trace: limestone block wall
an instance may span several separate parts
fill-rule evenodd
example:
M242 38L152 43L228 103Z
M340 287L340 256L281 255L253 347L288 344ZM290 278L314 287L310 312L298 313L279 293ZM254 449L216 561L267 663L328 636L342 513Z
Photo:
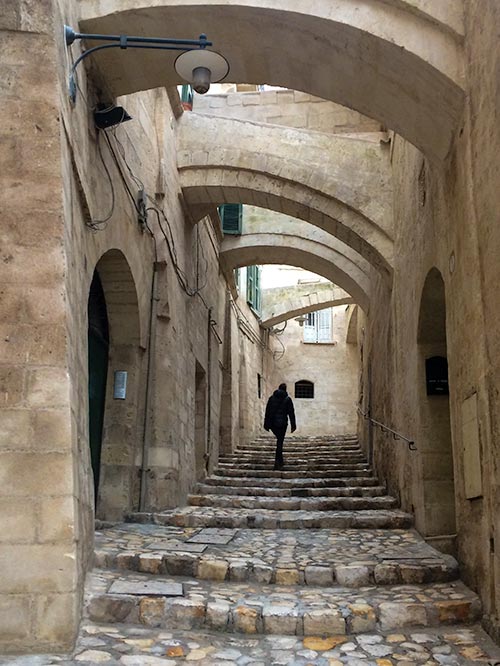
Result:
M375 417L416 440L418 452L410 453L403 443L374 432L376 466L381 477L388 480L391 492L400 492L403 508L415 510L418 530L434 538L438 536L428 508L434 506L442 513L448 512L450 491L454 495L455 517L449 511L446 533L440 532L442 538L456 532L455 546L465 580L482 595L486 626L498 636L499 603L498 444L498 305L497 301L499 233L496 224L499 140L494 118L499 99L498 77L493 74L500 60L498 41L492 28L500 19L498 4L493 2L466 2L466 50L469 87L464 117L447 162L435 165L398 137L394 140L393 161L395 181L395 213L397 221L395 277L392 297L381 284L374 289L365 349L365 396ZM448 357L450 398L425 395L425 358L438 352ZM444 299L440 299L437 288L427 307L445 315L445 340L435 336L440 327L437 319L422 331L425 285L434 268L443 284ZM454 462L445 485L443 477L449 456ZM436 543L450 547L451 539L436 539ZM449 435L445 433L447 409Z
M375 133L384 131L380 123L357 112L329 101L299 91L287 90L270 90L259 92L232 92L220 94L199 95L195 93L193 107L196 112L229 118L331 133Z
M0 222L2 228L1 301L2 350L0 360L2 407L0 438L0 651L69 650L78 626L85 574L92 561L95 506L89 443L88 361L88 303L93 271L99 272L106 302L110 337L97 516L114 521L140 505L143 447L149 450L143 506L159 508L181 503L196 480L196 361L204 367L208 380L206 391L206 446L213 466L218 449L222 351L216 333L223 339L225 283L219 275L217 238L208 221L196 227L186 221L181 201L175 153L175 114L165 90L142 93L119 100L134 119L107 137L96 134L91 107L98 101L111 101L81 66L78 72L79 92L74 106L69 103L67 91L68 66L79 51L76 45L69 55L60 38L63 24L78 25L78 4L64 0L39 3L0 3L0 60L3 72L0 93L2 100ZM157 239L156 251L150 235L139 225L136 206L127 193L125 181L134 197L143 186L149 197L147 205L154 206L166 216L148 213L149 224ZM113 371L128 371L127 397L122 402L113 399ZM200 288L203 299L184 293L173 266L175 259L191 291ZM176 249L174 257L168 250L159 222ZM156 291L151 288L156 267Z
M230 371L232 380L223 396L221 418L226 427L221 432L221 445L225 451L232 451L240 444L250 443L257 435L262 433L266 400L271 390L273 373L275 365L273 353L276 347L266 330L261 327L259 318L246 302L244 296L240 295L235 299L228 295L228 315L230 322L228 329L231 333L231 339L226 342L230 351L230 359L225 355L224 368Z
M0 194L1 255L0 268L0 308L2 333L0 347L1 404L0 423L0 651L49 646L69 647L76 630L76 609L79 598L78 576L83 564L77 545L77 517L80 498L74 461L78 445L71 426L71 382L67 364L69 338L64 277L68 269L64 248L65 227L58 104L57 51L53 39L53 11L51 2L33 3L1 2L0 7L0 102L3 118L0 136L1 187Z
M357 346L346 342L349 313L345 306L332 308L332 343L305 343L303 339L303 327L293 319L288 320L284 332L278 337L285 349L275 343L275 370L272 376L271 389L266 398L283 382L287 383L288 391L294 402L297 421L297 435L326 435L351 434L357 432L357 417L356 406L358 398L359 367ZM306 380L314 383L314 399L295 398L294 387L295 383L301 380ZM267 300L283 294L284 289L266 289L262 297Z

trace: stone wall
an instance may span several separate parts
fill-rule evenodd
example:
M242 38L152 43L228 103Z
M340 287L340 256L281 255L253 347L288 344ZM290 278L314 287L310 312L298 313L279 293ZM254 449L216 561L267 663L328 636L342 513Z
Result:
M2 297L1 302L2 348L0 363L2 399L0 525L0 651L65 650L71 646L79 622L84 576L91 563L93 549L94 489L89 447L88 356L88 303L90 286L95 269L101 278L109 323L109 352L97 516L112 521L137 508L161 508L182 504L198 475L196 445L211 470L218 456L226 286L217 262L219 238L208 218L195 227L186 219L180 195L175 149L176 113L165 90L145 92L118 100L134 119L106 135L95 132L91 108L97 101L110 102L105 92L96 88L82 64L78 70L79 89L75 106L69 102L67 87L69 61L80 52L76 44L69 55L60 37L62 24L78 25L77 5L63 0L46 1L38 7L29 3L0 3L0 60L4 75L0 89L4 112L1 146ZM149 198L148 224L155 234L157 246L139 221L135 198L143 187ZM129 373L126 399L113 398L113 375L116 370ZM205 393L196 390L198 368L205 374ZM159 223L175 251L169 252ZM206 422L200 421L200 403L205 408Z
M388 480L389 490L400 494L403 508L415 511L418 529L442 548L456 549L465 580L482 595L486 626L498 635L499 590L498 453L498 309L495 285L499 280L498 255L500 238L493 225L496 218L499 142L494 115L499 102L498 65L500 58L498 41L491 26L498 25L500 10L495 2L480 3L472 1L466 3L466 46L469 93L464 117L450 154L444 164L431 163L410 145L395 136L392 159L395 182L395 217L398 221L395 251L395 274L392 296L382 284L374 289L365 349L365 408L369 402L374 417L416 441L418 452L410 452L403 441L395 441L378 431L374 432L376 468L381 478ZM425 385L425 359L436 354L448 356L450 396L427 396ZM437 336L439 317L444 317L446 337ZM426 313L434 311L436 316L428 320ZM430 297L426 287L434 281ZM438 294L442 282L444 299Z
M80 594L79 576L83 568L82 553L78 546L78 505L84 498L78 487L74 462L78 445L71 423L72 385L67 366L70 338L67 316L68 301L63 283L69 267L64 249L65 237L57 66L58 54L53 38L54 19L52 2L37 3L0 2L0 59L2 74L0 93L3 119L0 140L0 159L2 166L2 186L0 190L0 222L2 230L0 273L2 330L0 360L1 387L0 492L0 651L51 646L70 647L77 627L76 615Z
M294 401L297 423L297 435L332 435L357 433L357 420L356 407L358 396L359 367L357 346L346 342L349 313L345 306L331 308L332 324L332 343L305 343L303 339L304 328L294 319L288 319L284 333L270 336L274 344L275 370L272 375L270 390L266 398L283 382L287 383L288 391ZM314 383L314 399L295 398L294 384L302 379ZM289 295L293 288L266 289L263 294L263 300L267 301L284 299ZM283 324L276 329L283 330Z
M384 130L380 123L357 112L329 101L318 98L302 92L290 90L269 90L260 92L233 92L222 94L199 95L195 93L193 107L197 113L290 127L337 134L377 133Z

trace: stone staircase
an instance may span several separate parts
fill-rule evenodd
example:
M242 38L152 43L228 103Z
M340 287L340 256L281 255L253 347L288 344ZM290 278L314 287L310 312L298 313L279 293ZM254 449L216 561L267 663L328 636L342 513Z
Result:
M476 622L482 613L478 597L459 580L456 560L433 549L412 529L412 515L401 511L372 472L355 437L317 438L289 437L285 442L285 470L273 471L274 443L270 437L259 437L255 442L221 458L215 473L197 486L186 507L155 513L133 513L129 523L102 529L96 536L95 568L89 579L86 594L86 621L170 630L205 631L226 634L339 637L338 645L363 632L400 632L409 627L432 627Z

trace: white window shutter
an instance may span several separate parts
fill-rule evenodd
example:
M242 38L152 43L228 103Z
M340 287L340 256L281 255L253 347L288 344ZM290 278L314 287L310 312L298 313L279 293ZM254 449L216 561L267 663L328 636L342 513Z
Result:
M331 309L326 309L319 312L317 317L318 325L318 336L317 338L318 342L331 342L332 338L331 324L332 316Z
M304 324L304 342L316 342L317 340L317 335L316 326L310 324L306 321Z

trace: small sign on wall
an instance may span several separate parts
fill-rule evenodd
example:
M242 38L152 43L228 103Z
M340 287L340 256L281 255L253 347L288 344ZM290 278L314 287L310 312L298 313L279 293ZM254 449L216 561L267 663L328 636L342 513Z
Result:
M435 356L427 359L425 363L426 367L426 387L427 395L449 395L448 376L448 365L446 357Z
M114 390L113 395L114 399L122 400L126 400L127 380L128 375L127 371L114 371Z

